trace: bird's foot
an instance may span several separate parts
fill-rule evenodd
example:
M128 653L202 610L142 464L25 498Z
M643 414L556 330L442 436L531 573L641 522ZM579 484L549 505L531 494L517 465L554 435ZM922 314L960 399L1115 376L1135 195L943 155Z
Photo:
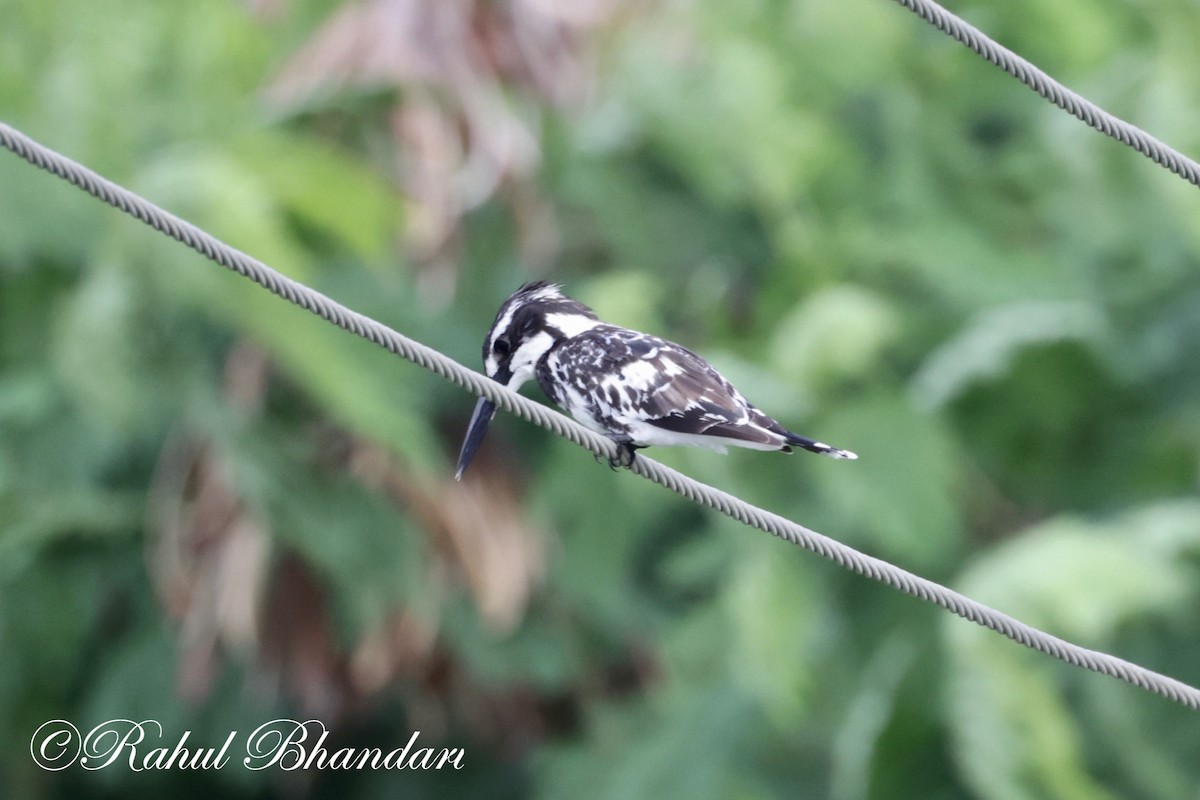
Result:
M635 457L636 446L631 444L623 443L617 443L617 454L609 460L609 465L611 469L615 471L620 468L627 468L631 467Z

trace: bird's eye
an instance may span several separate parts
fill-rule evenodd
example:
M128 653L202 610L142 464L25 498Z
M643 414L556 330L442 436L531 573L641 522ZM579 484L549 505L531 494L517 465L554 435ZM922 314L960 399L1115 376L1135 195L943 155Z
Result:
M507 356L511 350L511 346L509 342L506 338L501 337L496 340L493 345L493 349L496 354L501 357Z

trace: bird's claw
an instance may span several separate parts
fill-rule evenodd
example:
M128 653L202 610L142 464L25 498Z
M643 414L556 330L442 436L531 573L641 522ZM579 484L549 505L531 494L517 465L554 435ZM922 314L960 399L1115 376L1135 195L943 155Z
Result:
M622 468L630 468L634 460L636 448L632 445L622 443L618 443L616 455L608 459L609 467L614 471Z

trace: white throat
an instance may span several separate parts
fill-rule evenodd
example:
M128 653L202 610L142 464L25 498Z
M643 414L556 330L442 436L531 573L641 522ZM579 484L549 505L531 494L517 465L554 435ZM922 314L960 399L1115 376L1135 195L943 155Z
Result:
M511 359L510 364L512 375L507 385L511 389L516 390L533 377L537 363L543 355L553 347L556 341L547 331L541 331L521 344Z

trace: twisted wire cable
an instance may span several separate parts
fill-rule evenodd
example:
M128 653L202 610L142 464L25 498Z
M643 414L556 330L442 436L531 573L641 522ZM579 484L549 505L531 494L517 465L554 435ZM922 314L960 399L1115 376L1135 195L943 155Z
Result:
M1111 114L1065 86L1027 60L1001 45L976 28L931 0L894 0L930 24L1017 79L1047 100L1095 129L1132 148L1192 184L1200 187L1200 164L1139 128Z
M476 395L487 397L506 411L541 426L605 459L616 456L616 444L552 409L524 397L436 351L289 278L179 218L0 122L0 144L25 160L61 178L295 304L430 371ZM824 557L849 570L936 605L1024 645L1072 665L1114 677L1194 709L1200 709L1200 690L1125 660L1064 641L946 587L861 552L803 526L691 478L640 454L633 462L632 471L702 505Z

